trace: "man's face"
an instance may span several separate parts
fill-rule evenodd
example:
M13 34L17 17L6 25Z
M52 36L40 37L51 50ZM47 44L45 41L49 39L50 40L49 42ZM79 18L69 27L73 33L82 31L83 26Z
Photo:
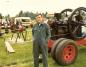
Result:
M43 21L43 16L39 15L36 17L37 24L38 23L42 23Z

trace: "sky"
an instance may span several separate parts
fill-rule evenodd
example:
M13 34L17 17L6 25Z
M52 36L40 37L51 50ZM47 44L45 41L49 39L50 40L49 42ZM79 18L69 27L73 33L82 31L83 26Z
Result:
M8 15L6 14L10 14L10 16L14 16L19 13L19 11L23 10L24 11L37 12L41 12L39 13L43 12L47 12L46 11L50 13L59 12L63 10L63 9L70 8L74 9L78 7L86 7L86 0L0 0L0 14L1 12L3 16Z

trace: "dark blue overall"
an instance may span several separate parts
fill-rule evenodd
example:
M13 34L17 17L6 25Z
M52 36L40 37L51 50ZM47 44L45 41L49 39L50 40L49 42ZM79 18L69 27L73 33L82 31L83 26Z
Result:
M33 49L34 63L34 67L39 67L39 52L41 49L43 62L43 67L48 67L47 56L48 58L47 54L48 56L48 46L47 48L48 44L47 46L48 40L50 37L51 36L49 26L47 24L43 23L41 24L35 24L32 30L33 40Z

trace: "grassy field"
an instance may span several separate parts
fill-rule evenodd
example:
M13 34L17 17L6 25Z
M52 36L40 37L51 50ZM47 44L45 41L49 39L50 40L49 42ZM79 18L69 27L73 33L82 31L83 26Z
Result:
M33 67L34 66L33 63L33 55L32 51L33 45L32 47L32 42L28 42L23 44L16 44L12 45L12 46L16 52L15 53L11 53L7 52L5 47L4 40L1 36L0 38L0 67ZM86 47L84 46L82 46L77 48L79 48L79 54L77 59L75 63L68 66L62 66L54 62L49 53L48 60L49 67L86 67ZM31 38L31 32L29 32L27 37L28 37L30 41ZM10 34L11 35L7 34L7 35L9 35L4 37L9 37L12 35ZM40 63L40 67L43 67L42 64L43 63Z

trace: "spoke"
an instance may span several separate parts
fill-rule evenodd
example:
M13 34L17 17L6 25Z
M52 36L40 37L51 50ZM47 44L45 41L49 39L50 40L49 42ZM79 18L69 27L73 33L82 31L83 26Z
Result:
M80 26L81 25L78 25L73 32L74 35L78 30Z

